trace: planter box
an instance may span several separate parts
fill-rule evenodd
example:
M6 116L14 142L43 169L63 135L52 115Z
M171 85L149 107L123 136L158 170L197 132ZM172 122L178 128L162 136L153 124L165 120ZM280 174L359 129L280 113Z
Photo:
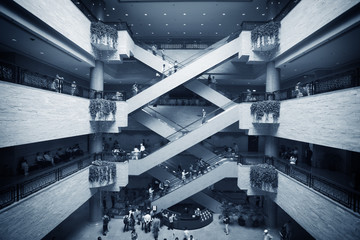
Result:
M264 123L269 124L273 123L274 124L278 124L278 119L277 119L273 117L273 113L269 113L267 116L266 114L261 118L263 119L258 120L256 117L256 115L253 116L253 123Z
M114 122L115 120L115 114L111 113L107 116L100 116L100 115L98 112L95 117L91 117L93 118L89 121L104 122Z
M113 162L108 165L104 165L100 166L96 165L91 165L89 168L89 188L93 188L104 187L112 184L116 182L116 166ZM115 173L112 172L115 171Z
M116 50L116 46L114 42L113 43L113 39L105 37L99 38L95 38L94 36L91 40L92 45L97 49L103 51L107 51Z
M277 40L276 42L275 37L265 36L266 37L262 36L264 37L258 37L256 43L257 44L253 44L252 49L254 51L262 52L266 52L274 50L278 45Z

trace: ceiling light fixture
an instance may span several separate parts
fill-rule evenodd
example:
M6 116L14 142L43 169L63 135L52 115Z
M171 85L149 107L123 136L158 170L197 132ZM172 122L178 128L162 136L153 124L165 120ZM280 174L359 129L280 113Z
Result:
M242 12L242 16L245 16L247 14L243 13Z
M45 53L41 51L40 54L43 55Z
M164 24L167 26L168 26L168 23Z
M265 13L262 13L262 16L265 16Z
M109 17L111 15L107 14L106 16Z
M125 13L126 18L128 15L128 13Z
M221 14L224 16L227 14L223 13Z
M14 42L18 41L14 38L12 38L12 41Z
M202 26L205 24L201 23L201 27Z
M186 13L183 13L184 16L186 16Z
M154 32L150 33L153 34L154 34Z
M223 24L220 24L222 23L218 24L220 26Z
M186 32L183 32L183 34L186 34Z
M150 22L148 25L149 26L151 26Z
M182 24L185 26L186 26L186 23Z
M202 32L199 32L199 34L202 34Z
M201 14L204 16L207 14L205 13Z
M215 32L216 36L218 33L219 32Z
M167 34L170 34L170 32L167 32Z
M165 16L168 14L166 13L162 14Z
M259 8L260 7L256 7L257 11Z
M112 10L115 10L115 8L112 8Z
M149 14L145 13L144 15L147 16Z

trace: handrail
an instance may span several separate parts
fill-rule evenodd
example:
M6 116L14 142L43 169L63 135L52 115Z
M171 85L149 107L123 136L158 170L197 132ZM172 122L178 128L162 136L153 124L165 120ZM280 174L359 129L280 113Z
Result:
M63 165L61 166L51 168L46 171L39 174L36 174L33 176L30 175L23 179L14 183L9 184L0 188L0 209L1 209L23 199L28 196L54 183L59 181L64 178L90 165L93 160L93 156L96 154L88 154Z
M274 166L277 170L304 184L309 187L322 194L328 197L346 207L353 210L355 212L360 213L360 192L335 182L319 174L314 173L311 169L309 170L303 168L295 165L290 164L289 162L279 158L271 157L264 155L262 163L267 163ZM240 158L240 164L249 164L243 160L245 159Z
M189 128L191 132L192 131L196 129L204 123L205 123L205 119L207 121L209 120L209 116L213 116L214 117L221 113L221 112L225 111L229 109L237 104L236 102L238 98L235 98L230 102L219 108L209 113L206 113L206 119L203 118L205 117L200 117L200 118L185 126L181 129L172 134L165 138L169 139L179 133L180 133L180 137L189 132ZM198 125L194 129L190 127L193 126L198 123L202 123Z

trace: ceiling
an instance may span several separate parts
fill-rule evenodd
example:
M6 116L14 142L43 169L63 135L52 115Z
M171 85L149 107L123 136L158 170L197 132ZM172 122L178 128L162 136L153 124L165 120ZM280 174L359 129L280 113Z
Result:
M250 8L256 9L257 5L262 8L272 2L259 0L249 1L197 1L197 11L192 11L195 3L187 1L178 2L170 1L125 1L107 0L102 2L106 4L106 12L113 11L111 5L115 8L123 22L125 12L128 12L129 24L135 24L132 28L133 33L139 32L138 37L150 41L160 40L164 35L168 35L164 20L165 17L169 18L169 29L173 40L183 39L193 41L195 37L198 41L211 38L215 39L218 34L221 38L236 30L237 24L241 25L242 21L259 21L262 15L250 10ZM5 34L0 34L0 52L3 56L7 53L14 53L26 56L40 62L48 64L55 68L89 82L90 66L80 61L33 33L0 16L0 27ZM360 38L360 27L358 26L291 62L281 66L281 78L283 82L312 74L319 69L334 69L353 62L359 62L360 56L360 46L357 42ZM265 64L253 65L240 62L234 57L210 70L205 74L215 75L219 85L264 86L265 80ZM131 84L135 82L141 84L155 77L155 71L135 59L127 59L121 64L105 64L105 84ZM237 13L241 13L240 8L246 6L249 10L245 14L244 18L239 16L233 19L234 13L233 9L237 8ZM221 31L215 32L220 22L224 23L232 21L232 27L222 23ZM189 28L185 34L178 30L183 27ZM196 36L200 28L205 34ZM114 21L111 17L116 17L109 14L109 20ZM151 26L145 25L151 22ZM171 21L174 25L170 25Z
M290 2L298 2L298 0L230 0L225 1L205 0L190 1L160 0L141 0L72 0L92 21L96 20L100 20L105 23L110 23L115 25L121 22L126 24L131 30L135 38L143 40L147 42L151 41L176 42L188 39L199 42L213 42L231 34L239 30L244 22L266 22L277 16L282 9Z

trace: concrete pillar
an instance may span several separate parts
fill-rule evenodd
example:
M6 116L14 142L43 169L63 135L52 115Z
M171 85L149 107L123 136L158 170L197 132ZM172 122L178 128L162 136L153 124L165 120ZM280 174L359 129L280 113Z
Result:
M279 90L280 90L280 69L275 68L275 64L273 61L267 63L266 80L266 92L273 92ZM271 98L269 100L273 98L271 96Z
M279 143L278 138L271 136L265 136L265 146L264 151L265 155L275 157L280 157L278 156L279 148Z
M102 218L101 200L100 195L100 191L97 191L89 200L89 220L92 222L96 222L101 220Z
M277 227L277 218L278 206L269 196L265 196L264 201L264 207L265 219L265 223L266 227L270 227L273 228Z
M95 63L95 67L91 68L90 73L90 88L97 91L103 91L104 87L104 64L102 61L96 60Z
M102 152L103 148L103 137L101 133L97 133L95 134L89 135L89 151L92 155L92 153L97 153Z

